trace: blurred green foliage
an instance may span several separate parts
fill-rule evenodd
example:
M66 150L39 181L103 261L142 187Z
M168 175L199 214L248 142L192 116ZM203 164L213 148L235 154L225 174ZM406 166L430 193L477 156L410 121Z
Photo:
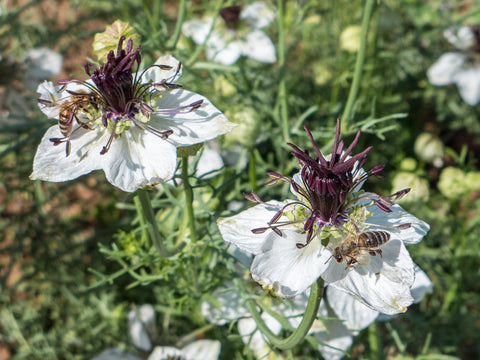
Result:
M285 81L290 141L307 149L311 146L302 128L307 125L324 151L331 146L336 118L342 116L352 79L356 53L341 49L340 39L343 29L360 24L364 2L285 1L285 68L282 73L277 65L265 65L243 57L231 67L209 63L193 42L182 36L174 48L169 41L176 25L178 1L120 0L73 0L69 1L35 0L2 2L0 20L2 74L8 66L21 63L26 51L39 46L57 49L65 58L63 78L82 72L80 67L91 54L92 36L117 19L129 22L142 37L142 61L150 65L160 54L171 53L186 65L180 82L186 88L206 96L236 123L253 116L254 141L247 125L240 140L231 136L219 144L226 154L234 154L250 164L246 172L239 163L225 166L218 175L210 179L189 178L194 191L197 243L189 241L182 179L175 179L177 186L164 184L151 191L152 203L167 249L176 255L161 259L149 242L148 235L137 214L139 209L132 196L112 188L98 172L61 185L29 181L34 152L45 130L54 123L37 109L35 92L23 84L21 74L14 73L0 88L0 231L0 359L88 359L109 347L118 346L133 350L127 335L126 316L131 304L154 303L161 329L158 344L180 344L183 336L207 324L200 312L201 298L231 277L235 262L227 252L215 224L217 217L233 213L226 208L233 201L241 201L241 209L248 205L241 194L255 188L263 199L284 198L289 192L288 186L265 187L268 170L291 176L297 166L286 145L281 120L278 85L281 80ZM480 9L475 2L415 1L384 0L377 3L370 26L366 58L354 120L343 125L344 138L347 142L360 127L364 133L356 150L373 145L366 168L385 162L386 179L371 181L366 189L387 195L392 191L391 184L397 174L406 171L425 180L429 188L428 196L402 204L408 210L431 225L431 231L420 244L409 247L412 257L434 282L434 292L422 302L388 323L379 323L384 359L476 359L480 357L480 271L478 266L480 259L480 192L463 184L450 185L458 196L450 196L449 185L438 187L443 169L449 166L465 173L478 171L480 122L477 107L464 104L455 86L434 87L427 82L425 71L443 53L450 50L441 33L452 24L480 25ZM254 358L236 335L235 327L213 327L201 336L222 340L222 359ZM440 168L426 161L413 151L416 137L426 131L436 135L446 149ZM198 0L188 2L186 20L211 14L221 3ZM350 351L352 358L370 359L367 330L359 335ZM295 359L314 359L319 354L307 346L295 350ZM274 23L265 29L275 44L278 38L278 26ZM406 158L417 160L404 169Z

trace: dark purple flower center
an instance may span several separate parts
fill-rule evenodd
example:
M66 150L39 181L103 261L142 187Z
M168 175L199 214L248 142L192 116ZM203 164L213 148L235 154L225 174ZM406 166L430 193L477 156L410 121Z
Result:
M241 7L239 6L229 6L231 7L227 7L220 10L220 16L224 19L225 23L228 28L234 29L238 28L238 27L240 20Z
M268 185L281 181L289 182L301 200L292 202L282 207L274 216L266 227L251 230L255 233L261 233L270 229L281 235L281 232L278 227L296 223L303 223L303 229L307 234L306 244L296 244L300 248L308 244L316 233L325 226L343 226L349 219L348 209L361 198L348 196L359 189L360 185L370 176L380 173L385 165L379 165L367 172L362 169L366 161L368 152L373 148L371 146L356 155L351 154L359 139L360 129L357 133L352 143L345 150L344 143L340 139L340 121L338 119L331 157L327 159L320 151L309 130L305 129L315 152L315 156L311 156L308 150L303 150L293 144L288 144L293 150L292 155L296 157L302 168L300 174L301 182L273 172L269 173L272 178ZM287 208L296 205L306 208L307 218L287 222L279 221ZM380 208L386 212L390 212L389 206L393 205L392 201L385 197L378 196L372 197L367 196ZM253 192L245 197L252 202L263 203L257 193ZM398 198L404 195L409 190L403 190L391 196Z

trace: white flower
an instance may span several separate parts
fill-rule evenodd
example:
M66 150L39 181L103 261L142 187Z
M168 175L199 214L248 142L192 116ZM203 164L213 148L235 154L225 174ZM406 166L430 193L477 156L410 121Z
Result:
M220 353L221 345L219 341L213 340L198 340L180 349L174 347L164 346L157 346L150 355L147 360L167 360L171 359L194 360L217 360Z
M117 348L111 348L105 350L90 360L140 360L143 359L139 356L133 355L121 349Z
M191 343L180 349L169 346L158 346L153 349L147 360L167 360L177 358L184 360L217 360L220 353L221 345L219 341L213 340L199 340ZM146 352L150 351L153 343L156 339L155 311L151 304L145 304L136 307L128 313L128 323L129 333L133 343L136 347ZM144 358L129 353L117 348L109 348L90 360L139 360Z
M339 141L340 130L339 124L332 154L337 154L334 161L329 161L321 154L309 133L317 158L311 158L307 152L293 145L295 155L303 166L302 171L291 179L275 173L269 173L274 181L288 181L297 199L289 199L284 202L270 201L265 203L254 193L247 198L260 204L231 217L219 219L218 225L224 240L253 255L254 259L250 268L253 279L282 297L287 298L303 293L321 276L329 286L348 292L370 308L383 313L392 314L405 311L413 301L410 291L414 281L414 265L404 245L418 243L429 229L429 225L405 211L391 200L372 193L359 193L361 186L367 177L380 171L384 166L377 166L367 173L357 165L366 161L366 156L370 148L352 157L348 156L357 140L359 135L344 155L340 149L344 148L343 142ZM385 238L378 247L347 247L342 259L334 255L346 238L355 239L364 232L379 232L383 232ZM401 197L407 191L399 191L395 196ZM321 241L328 242L326 247Z
M232 6L221 10L220 14L225 22L224 27L210 31L213 26L213 19L209 18L203 20L193 20L185 22L182 27L182 31L186 36L191 38L197 44L203 44L206 40L206 54L208 59L226 65L231 65L235 63L240 56L246 56L263 63L272 63L276 62L275 48L271 40L261 29L274 20L274 14L263 2L255 2L242 9L237 6Z
M463 26L458 29L448 29L443 33L448 42L458 50L457 52L448 52L444 54L428 69L427 74L428 79L431 84L437 86L444 86L452 83L456 84L463 100L472 107L480 102L480 64L466 51L471 49L475 44L475 37L469 26Z
M31 178L57 182L68 181L95 170L102 169L110 183L124 191L131 192L141 187L166 181L174 175L177 165L177 148L204 142L231 131L234 125L205 97L176 86L175 82L181 74L181 63L170 55L159 58L156 63L144 72L133 73L132 68L140 59L139 48L133 49L129 40L126 50L122 49L122 37L116 57L112 56L107 63L93 71L87 63L86 70L92 80L63 82L61 89L48 82L39 85L38 91L41 95L40 108L49 117L59 119L59 124L48 129L39 146L35 158Z
M128 315L128 324L130 336L133 344L138 348L144 351L150 351L152 348L152 340L155 340L157 336L154 307L150 304L144 304L131 310Z

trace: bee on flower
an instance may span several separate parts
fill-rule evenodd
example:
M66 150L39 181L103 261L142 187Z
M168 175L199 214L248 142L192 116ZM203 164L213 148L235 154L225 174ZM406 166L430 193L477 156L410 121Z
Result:
M49 117L57 119L58 124L49 128L43 138L35 156L31 178L56 182L67 181L102 168L108 181L124 191L131 192L141 187L166 181L174 175L177 164L177 148L205 142L232 130L234 126L209 100L202 96L184 89L176 83L182 72L182 64L170 55L161 57L151 66L141 70L141 47L134 48L130 38L124 47L125 36L120 36L116 51L109 52L105 63L98 66L89 63L85 64L85 73L89 76L89 80L58 80L59 87L50 82L45 82L38 87L40 110Z
M254 191L245 197L258 205L231 217L219 219L218 224L224 240L233 244L242 250L255 255L250 269L254 280L281 297L288 298L303 293L320 277L324 278L325 284L347 292L372 309L388 314L404 312L413 301L410 290L415 278L414 264L404 245L418 243L429 230L429 225L408 213L393 201L405 195L409 189L399 191L389 197L361 191L361 187L367 178L380 173L385 166L379 165L366 172L363 168L372 147L352 156L352 151L358 142L360 130L348 148L340 139L340 121L338 120L331 156L325 156L321 153L310 132L306 130L315 153L312 158L308 150L303 150L293 144L289 144L301 167L300 171L291 178L272 172L270 185L280 181L288 182L295 199L263 202Z
M206 59L226 65L232 65L242 56L250 57L252 59L264 63L274 63L276 60L275 47L271 39L261 30L273 21L275 17L274 12L269 9L265 3L261 2L255 2L243 8L239 6L231 6L220 10L220 16L223 21L212 29L214 25L211 17L201 20L197 19L185 22L182 27L182 31L184 35L191 38L196 44L201 45L206 41Z

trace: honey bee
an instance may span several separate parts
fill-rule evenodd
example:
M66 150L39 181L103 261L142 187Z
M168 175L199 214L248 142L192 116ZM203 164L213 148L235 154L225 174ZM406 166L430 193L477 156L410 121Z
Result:
M98 102L95 93L82 90L77 91L69 91L70 95L69 99L59 104L44 100L41 102L47 106L56 107L58 110L58 125L64 138L53 138L49 139L56 145L66 142L66 155L70 155L70 138L75 131L73 129L74 119L75 119L80 128L91 130L87 122L82 121L78 116L80 112L92 115L92 109L98 109Z
M362 261L362 256L368 254L372 256L378 255L382 256L382 249L379 248L390 240L391 234L385 231L367 231L356 234L348 234L342 242L338 246L334 248L332 256L339 265L345 261L347 265L345 269L351 268L354 264L358 263L361 265L366 265Z

